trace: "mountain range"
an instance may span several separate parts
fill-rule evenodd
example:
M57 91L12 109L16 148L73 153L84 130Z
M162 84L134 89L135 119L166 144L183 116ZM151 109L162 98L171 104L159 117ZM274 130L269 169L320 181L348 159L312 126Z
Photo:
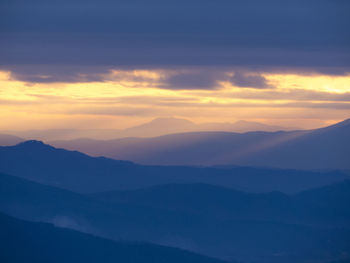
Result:
M93 156L102 156L124 160L128 160L138 163L152 165L198 165L202 166L223 165L258 166L292 169L350 169L350 119L344 121L334 125L314 130L300 131L258 132L239 133L219 132L204 132L173 134L150 138L128 138L112 140L100 140L82 139L66 141L55 141L49 143L55 146L83 152Z
M118 242L90 235L64 228L56 227L50 224L24 221L0 214L0 244L1 248L0 261L5 262L17 263L28 262L45 263L49 262L56 263L74 263L79 262L90 263L103 262L107 263L118 262L137 263L141 262L148 263L180 262L197 263L219 263L223 261L205 257L186 251L174 248L169 248L151 244L136 242Z
M11 134L25 139L24 140L32 139L45 141L62 140L67 140L83 138L99 139L103 140L130 137L154 137L169 134L188 132L209 131L245 132L252 131L268 131L291 130L291 128L246 121L241 120L233 123L207 123L197 124L185 119L175 118L157 118L143 124L124 129L60 129L12 131L14 130L3 131L4 134Z
M0 136L0 152L0 243L2 250L0 260L6 262L101 262L169 262L177 262L310 263L344 263L350 260L350 181L349 172L350 140L350 119L334 125L317 130L268 132L258 131L242 133L222 132L197 132L170 134L151 138L126 138L111 140L83 139L51 142L54 146L35 140L24 141L18 137L10 135ZM153 131L154 123L141 128L148 137Z
M251 192L281 191L291 193L340 181L349 177L341 171L303 171L299 170L225 166L219 167L160 166L139 165L128 161L122 161L99 157L91 157L79 152L56 148L38 141L27 141L14 146L0 147L0 172L6 173L38 182L82 193L104 191L119 189L134 189L168 183L204 183L229 187L240 190Z
M230 261L235 260L246 262L310 262L314 261L325 262L344 257L350 248L349 230L350 212L347 204L350 199L350 184L348 180L316 189L312 189L291 195L275 192L260 194L250 194L226 188L202 184L168 184L137 190L104 192L86 195L79 194L53 187L40 184L9 175L0 174L0 211L9 215L32 221L48 222L58 227L68 228L114 240L139 241L156 243L162 245L181 248Z

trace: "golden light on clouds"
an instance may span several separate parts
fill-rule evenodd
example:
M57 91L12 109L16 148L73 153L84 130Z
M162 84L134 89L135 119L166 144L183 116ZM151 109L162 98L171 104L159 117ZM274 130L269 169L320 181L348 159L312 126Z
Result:
M350 92L350 76L338 76L316 75L307 75L285 74L264 74L264 76L267 80L280 89L290 89L295 88L300 89L334 93L343 93Z
M196 122L233 122L240 119L260 121L267 123L307 128L327 124L350 117L350 76L307 75L266 73L261 75L270 86L262 88L240 87L229 81L217 79L217 88L193 89L172 89L164 84L168 77L178 73L174 70L139 70L121 71L113 70L103 76L103 81L64 83L33 83L17 80L11 77L11 72L0 72L0 116L2 120L0 126L1 130L18 129L60 128L66 127L79 128L122 128L143 122L158 117L167 117L171 116L186 118Z

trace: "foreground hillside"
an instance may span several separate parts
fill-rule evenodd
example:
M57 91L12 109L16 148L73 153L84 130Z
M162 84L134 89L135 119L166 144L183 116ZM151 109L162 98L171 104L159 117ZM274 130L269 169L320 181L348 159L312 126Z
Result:
M260 263L277 262L326 262L346 256L347 251L350 251L350 214L347 204L350 199L350 186L349 181L311 190L294 195L287 195L276 192L261 194L250 194L221 187L202 184L171 184L130 191L115 191L84 195L32 182L12 176L0 174L0 211L22 219L54 223L57 226L69 228L117 240L143 241L181 248L221 259Z
M95 263L99 262L110 263L120 262L127 263L162 263L166 262L171 263L185 262L192 263L219 263L223 261L213 259L191 253L180 249L170 248L144 243L136 243L118 242L105 239L71 230L55 227L49 224L31 222L19 220L0 213L0 244L1 248L0 259L1 262L14 263L33 262L38 263L75 263L79 262L90 263Z

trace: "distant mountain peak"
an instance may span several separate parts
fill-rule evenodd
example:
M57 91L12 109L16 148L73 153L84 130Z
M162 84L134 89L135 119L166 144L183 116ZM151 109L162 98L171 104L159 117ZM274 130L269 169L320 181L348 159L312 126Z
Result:
M195 124L189 120L169 117L170 118L156 118L149 122L140 125L125 129L124 132L124 137L128 137L132 136L137 137L141 136L142 137L153 137L171 133L182 132L191 130L195 128Z
M188 124L192 124L194 123L186 119L171 117L159 117L161 118L156 118L152 120L148 123L146 124L153 123L175 123Z
M245 124L250 123L248 124L252 123L257 124L262 124L260 123L254 122L243 120L239 120L234 123L236 124Z
M29 140L22 142L17 145L45 145L45 143L41 141L37 140Z
M42 147L49 148L55 148L50 145L44 143L44 142L37 140L29 140L22 142L16 145L16 146L21 147L39 147L44 148Z

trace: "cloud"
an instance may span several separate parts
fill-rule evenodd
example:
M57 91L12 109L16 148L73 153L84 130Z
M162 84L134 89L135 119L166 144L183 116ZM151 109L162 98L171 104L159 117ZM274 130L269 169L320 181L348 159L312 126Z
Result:
M81 82L100 82L105 80L104 75L108 74L111 68L103 66L96 67L92 66L62 65L39 65L12 65L4 68L10 70L11 75L10 75L12 79L32 83L43 83L64 82L68 83Z
M140 0L124 0L52 1L34 0L29 2L24 0L14 0L0 2L0 54L2 67L12 70L16 77L37 82L59 81L63 79L71 81L86 81L98 78L98 74L106 68L158 68L192 66L251 67L265 70L269 68L284 68L306 70L316 70L337 74L350 71L350 34L349 1L311 0L307 1L295 0L278 1L274 0L219 1L205 0L201 1L195 0L165 1L153 0L145 2ZM72 73L82 73L77 70L70 71L67 66L91 66L83 73L90 72L87 76ZM37 67L35 72L30 70L30 65L54 65L61 68L56 71ZM189 75L186 82L192 82Z
M165 79L160 87L164 88L177 90L186 89L202 89L206 90L206 89L210 90L214 89L219 88L218 81L228 78L225 76L225 72L222 72L215 70L202 69L194 71L192 70L186 71L181 71L174 74L170 74Z
M227 98L246 99L270 101L275 100L286 100L291 101L289 100L302 101L335 101L335 102L339 101L350 102L350 92L342 93L333 93L320 91L316 91L301 89L292 89L287 91L275 90L264 90L264 92L260 92L258 93L253 90L247 90L242 91L242 90L235 92L227 92L219 94L213 94L212 96Z
M154 116L162 116L163 114L167 115L160 109L158 109L154 107L153 108L149 107L133 107L127 106L119 107L121 106L95 107L86 107L82 107L69 109L65 110L65 113L67 113L71 115L75 114L78 115L84 114L85 115L99 115L122 116L135 117Z
M255 88L260 89L273 88L273 86L269 84L268 83L266 79L262 76L257 74L247 73L236 72L230 79L231 83L236 86L246 88Z

